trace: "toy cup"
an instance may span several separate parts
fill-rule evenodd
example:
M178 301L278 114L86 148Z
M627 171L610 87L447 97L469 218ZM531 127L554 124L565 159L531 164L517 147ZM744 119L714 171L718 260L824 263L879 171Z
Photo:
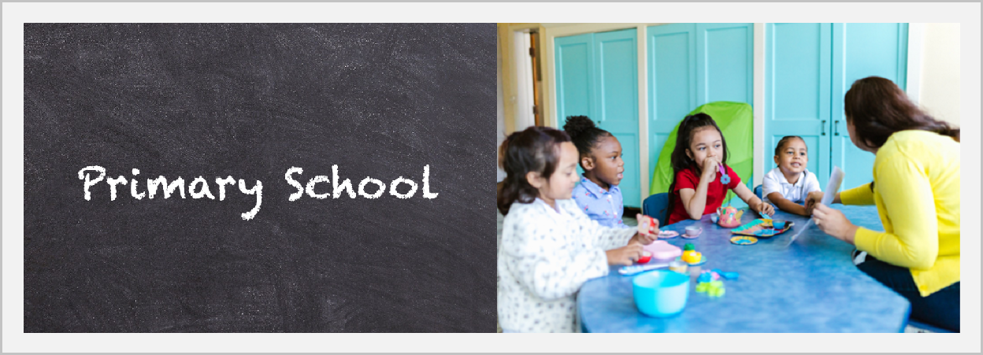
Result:
M685 228L685 233L686 237L691 238L695 238L699 236L702 232L702 228L698 226L689 226Z
M784 229L786 225L786 221L782 220L773 220L772 224L773 224L774 229L778 230L782 230Z

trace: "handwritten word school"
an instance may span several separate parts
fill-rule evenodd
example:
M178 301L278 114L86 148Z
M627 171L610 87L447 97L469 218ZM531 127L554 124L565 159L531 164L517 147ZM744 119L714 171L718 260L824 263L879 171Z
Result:
M146 188L141 192L136 178L128 179L121 175L117 177L106 177L106 169L99 165L83 167L78 173L78 179L83 180L84 200L91 200L90 188L104 180L109 187L111 202L117 199L117 185L130 185L130 195L137 200L154 199L160 188L164 199L168 199L177 192L181 199L185 199L185 180L180 176L170 182L163 176L146 179ZM338 165L332 165L332 178L324 175L317 175L308 180L305 186L293 177L303 175L303 168L292 167L285 172L285 182L298 190L287 197L289 201L299 200L305 194L314 199L339 198L344 193L352 199L356 199L356 192L350 179L339 179ZM217 189L219 202L226 199L226 186L237 187L242 194L255 196L256 202L252 209L241 214L241 218L248 221L255 217L262 205L263 185L259 179L250 188L244 179L237 180L231 176L214 178ZM366 176L357 186L357 194L367 199L377 199L386 192L386 185L383 181ZM418 189L417 182L400 176L389 184L389 194L400 199L408 199L414 196ZM187 190L192 199L206 198L216 200L208 181L202 176L197 176L187 186ZM429 181L429 165L424 165L422 182L422 196L426 199L435 199L439 194L431 192ZM331 192L316 193L317 183L325 183L324 190L331 186ZM396 188L404 184L410 188L406 193L400 193ZM133 168L131 172L133 177L140 175L140 169ZM370 184L376 186L367 188Z

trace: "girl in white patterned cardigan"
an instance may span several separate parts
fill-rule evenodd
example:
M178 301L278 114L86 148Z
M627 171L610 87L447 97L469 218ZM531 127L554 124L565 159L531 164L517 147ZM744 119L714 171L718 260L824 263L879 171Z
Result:
M578 332L575 295L588 279L604 276L609 272L609 265L630 265L641 256L642 245L655 241L658 221L646 233L638 234L635 229L605 227L590 219L571 199L571 193L579 177L576 172L578 152L565 132L545 127L531 127L523 131L511 134L500 147L500 164L507 175L498 194L498 208L505 216L502 235L498 243L498 317L504 332ZM640 220L648 217L637 215Z

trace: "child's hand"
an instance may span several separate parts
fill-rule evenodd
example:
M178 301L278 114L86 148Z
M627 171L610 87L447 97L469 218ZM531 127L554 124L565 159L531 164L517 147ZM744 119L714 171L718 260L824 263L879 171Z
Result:
M712 179L715 178L718 171L718 166L720 166L720 162L714 157L706 157L703 162L702 172L704 178Z
M811 216L817 204L821 202L824 193L820 191L814 191L807 194L806 203L805 201L806 215Z
M758 205L757 203L756 211L760 214L768 216L773 216L775 212L774 207L770 204L761 200L760 199Z
M607 261L609 265L623 265L630 266L637 260L640 258L643 250L642 245L635 243L630 243L627 246L606 251Z
M638 234L632 239L643 245L648 245L658 239L659 227L659 221L654 218L637 213L636 218L638 221Z

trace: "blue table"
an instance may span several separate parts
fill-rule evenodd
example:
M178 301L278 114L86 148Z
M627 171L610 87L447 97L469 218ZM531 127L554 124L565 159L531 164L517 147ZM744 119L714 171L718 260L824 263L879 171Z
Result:
M731 231L713 224L709 215L699 221L689 220L661 228L682 233L687 226L697 224L703 227L703 233L696 239L673 238L666 241L680 247L689 242L707 258L707 263L700 266L703 270L717 269L739 273L739 280L724 280L726 294L718 299L695 291L695 276L691 277L690 292L686 307L680 314L667 318L653 318L639 312L634 303L630 276L617 274L618 267L612 267L609 275L588 281L581 289L577 301L578 313L584 329L589 332L898 332L904 331L911 307L907 300L857 269L850 258L854 247L825 234L813 224L787 248L787 241L807 223L808 218L777 211L775 218L795 222L792 230L770 238L760 238L757 244L745 246L730 244ZM876 230L883 230L875 207L832 205L843 211L854 224ZM759 217L753 212L746 210L741 219L743 225Z

